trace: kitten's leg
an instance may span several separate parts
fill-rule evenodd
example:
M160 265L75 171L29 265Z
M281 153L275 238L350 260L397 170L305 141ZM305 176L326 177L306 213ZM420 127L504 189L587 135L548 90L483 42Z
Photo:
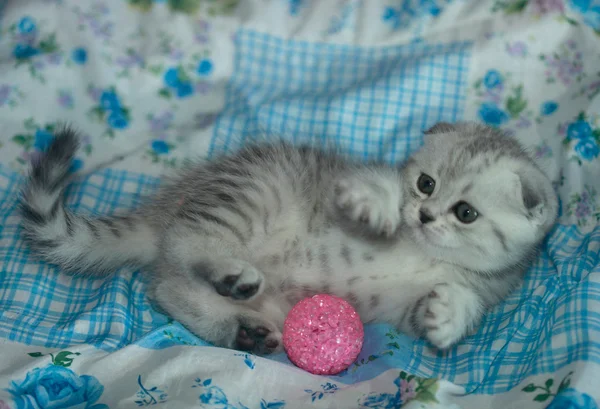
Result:
M180 270L186 271L193 280L209 283L220 296L227 297L237 300L249 300L260 294L264 287L264 275L248 261L251 257L246 248L222 232L218 233L207 230L193 231L181 229L171 232L164 246L170 250L167 254L173 265L178 265Z
M212 285L219 295L237 300L246 300L251 298L260 293L264 286L264 278L262 273L249 263L243 260L232 258L228 259L224 258L205 258L192 265L192 271L196 278L205 280Z
M474 290L459 284L437 284L429 294L422 298L413 306L408 323L413 331L419 336L423 336L439 349L447 349L462 339L469 330L479 323L483 312L483 300Z
M334 205L345 217L358 225L379 236L390 237L395 234L401 221L401 214L400 210L403 200L403 193L399 171L391 168L369 169L357 169L348 174L341 177L336 181L334 189Z
M201 338L219 347L231 348L250 352L261 355L277 352L282 350L281 332L274 323L262 314L230 300L215 293L214 289L197 280L174 279L170 277L165 277L155 282L153 289L153 297L165 312L181 323Z

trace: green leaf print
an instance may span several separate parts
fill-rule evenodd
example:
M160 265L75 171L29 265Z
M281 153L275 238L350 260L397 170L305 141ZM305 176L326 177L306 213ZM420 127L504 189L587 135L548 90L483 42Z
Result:
M45 53L51 53L55 52L59 50L59 48L56 42L56 36L53 32L53 34L49 35L46 39L41 41L39 45L40 50Z
M69 356L73 355L77 356L81 354L77 352L73 353L69 351L60 351L56 356L55 358L53 355L53 364L59 366L67 367L71 366L71 365L73 361L75 359Z
M547 393L543 393L545 394L538 394L534 399L534 401L543 402L547 400L552 395Z
M425 403L437 403L438 401L433 393L428 390L424 390L417 394L417 395L414 400L419 401Z
M29 356L34 357L40 357L45 356L40 352L34 352L32 353L28 353Z
M163 88L159 90L159 96L164 98L169 99L171 98L171 93L168 89L164 88Z
M182 12L188 14L192 14L196 12L200 6L201 0L168 0L167 2L168 6L172 11L177 12Z
M506 14L514 14L523 12L528 4L529 0L513 0L511 1L496 1L492 8L492 12L495 12L501 10Z
M130 6L144 12L150 11L153 5L153 0L127 0Z
M544 385L538 385L531 383L526 386L522 389L523 392L530 393L540 390L541 393L537 393L533 399L534 401L539 402L544 402L550 398L555 396L565 389L570 385L570 378L573 372L569 372L562 380L558 388L556 393L553 393L551 388L554 384L554 379L549 378L545 381Z
M514 95L507 98L506 107L512 118L516 118L524 111L527 106L527 102L522 96L522 85L519 85L514 91Z
M22 146L27 149L27 150L31 148L33 143L34 137L33 135L28 135L18 134L12 137L12 141Z

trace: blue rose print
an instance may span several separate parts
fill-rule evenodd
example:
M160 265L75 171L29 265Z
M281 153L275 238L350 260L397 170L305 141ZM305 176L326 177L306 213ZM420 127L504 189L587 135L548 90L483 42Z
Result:
M366 397L361 403L361 407L365 408L376 409L392 409L400 407L402 402L397 394L395 395L386 393L378 394L374 393Z
M119 110L121 106L119 99L115 92L109 90L102 92L100 99L100 104L103 109L110 111Z
M590 4L590 0L571 0L570 2L573 8L578 11L583 13L587 11L589 8Z
M572 388L568 388L561 391L545 409L599 409L593 398L587 394L581 393Z
M75 48L72 52L72 58L75 63L80 64L85 64L87 60L87 51L83 48Z
M303 0L288 0L289 2L289 14L293 16L297 15L301 6L302 6Z
M105 404L94 404L101 398L104 388L95 377L87 375L79 376L70 369L57 365L50 365L44 368L37 368L29 372L23 381L13 381L8 390L12 395L18 409L64 409L68 408L103 409L109 409Z
M123 129L127 127L128 126L128 122L126 117L119 111L121 110L119 110L111 112L107 119L107 123L111 128L118 129Z
M550 115L555 112L558 108L559 104L553 101L547 101L541 105L541 110L540 108L541 115L546 116Z
M74 173L83 168L84 162L84 161L78 158L74 158L70 167L69 172Z
M228 400L225 394L221 388L214 386L209 386L199 397L200 401L204 404L219 405L227 405Z
M600 31L600 6L595 6L590 9L585 13L584 17L584 21L588 26L597 31Z
M481 106L478 112L479 116L483 121L489 125L498 127L505 123L509 120L507 113L500 109L496 104L489 102L484 102Z
M590 0L571 0L570 3L573 9L582 14L583 14L583 19L586 25L597 31L600 31L600 5L593 5Z
M592 137L592 129L590 125L587 121L581 120L572 123L568 126L567 131L567 137L569 140L580 139L586 139Z
M45 130L38 129L35 134L34 145L36 149L41 151L45 151L50 144L54 138L53 134Z
M194 88L192 83L187 77L183 71L180 71L180 69L175 67L171 67L165 72L164 77L164 81L166 85L170 88L174 89L176 94L177 98L184 98L189 96L194 93ZM165 90L166 93L170 92Z
M501 85L502 83L502 78L499 72L495 70L489 70L486 74L483 81L485 86L489 89L495 88Z
M600 153L600 148L596 142L593 138L587 138L579 140L579 141L574 148L577 154L583 159L587 161L591 161L596 158L597 158Z
M178 84L176 89L177 97L182 98L186 97L192 94L193 92L193 88L191 83L187 82Z
M204 59L199 62L197 70L198 74L203 75L208 75L212 72L213 66L213 62L209 59Z
M35 22L31 17L27 16L24 16L19 22L17 26L19 32L23 34L27 34L36 31L36 26Z
M167 143L165 141L161 140L156 140L152 142L151 146L153 151L158 154L165 154L169 152L169 147Z
M165 72L164 76L164 80L165 84L171 87L177 87L179 83L178 70L179 69L172 67L174 68L170 68Z
M18 59L26 59L34 56L38 54L39 54L40 51L30 45L24 44L17 44L13 50L13 56Z

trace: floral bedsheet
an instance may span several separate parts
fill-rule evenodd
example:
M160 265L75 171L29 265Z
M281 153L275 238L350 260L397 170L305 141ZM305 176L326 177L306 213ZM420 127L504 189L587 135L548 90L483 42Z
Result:
M598 408L600 369L600 0L327 0L0 0L0 115L3 130L0 143L0 409L127 408L150 406L236 409L251 408ZM265 358L212 347L154 309L146 297L142 271L122 270L109 279L69 277L31 255L21 239L17 207L19 190L26 167L52 139L52 130L61 122L70 122L83 131L83 145L71 169L79 176L68 192L67 204L81 212L105 213L135 207L141 196L155 190L162 174L182 165L185 161L232 149L257 136L281 135L294 142L332 142L359 158L399 162L420 146L422 131L438 121L479 120L514 134L528 146L555 183L561 202L559 223L550 235L523 286L484 318L483 324L452 350L441 353L384 325L367 325L364 349L355 364L337 377L317 377L293 367L284 355Z

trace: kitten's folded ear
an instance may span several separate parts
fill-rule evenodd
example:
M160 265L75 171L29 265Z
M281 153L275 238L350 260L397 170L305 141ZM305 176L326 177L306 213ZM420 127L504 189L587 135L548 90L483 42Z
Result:
M540 228L544 233L548 231L556 221L558 208L558 201L555 192L549 179L539 169L532 167L525 167L520 169L516 172L513 185L515 198L523 207L532 223Z

